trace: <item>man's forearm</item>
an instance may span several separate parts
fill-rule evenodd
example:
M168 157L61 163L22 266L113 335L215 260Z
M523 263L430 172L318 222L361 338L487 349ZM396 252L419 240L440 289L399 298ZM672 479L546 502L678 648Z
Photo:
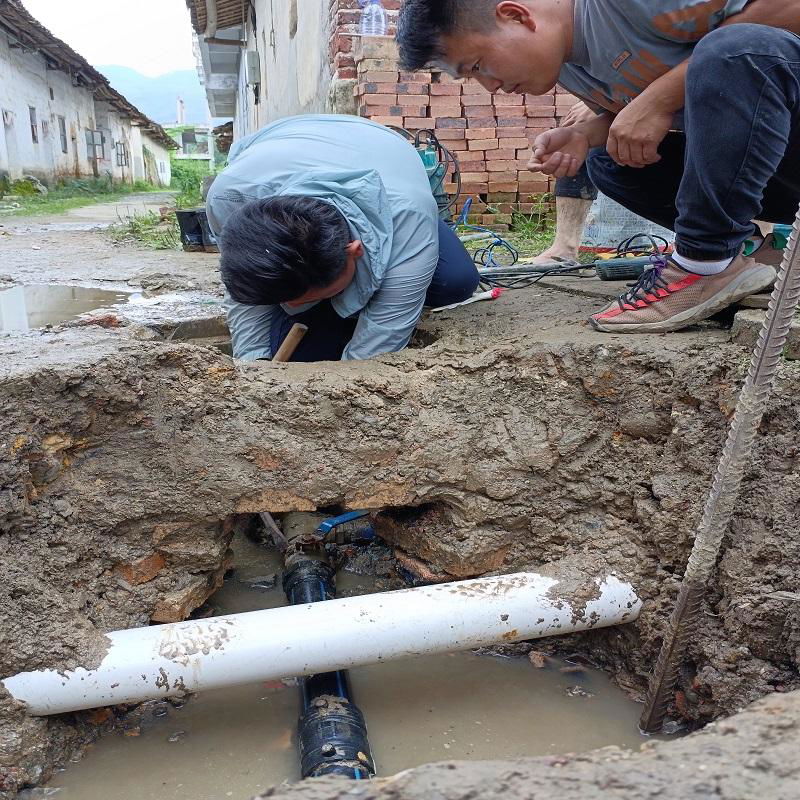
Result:
M609 113L603 113L594 117L593 119L571 125L571 129L583 133L589 141L590 148L605 146L608 138L608 133L615 116Z
M739 23L755 23L784 29L796 34L800 35L800 13L797 0L751 0L743 10L737 14L730 17L722 24L727 25Z
M647 102L660 111L675 113L685 106L685 96L686 76L688 69L689 59L683 62L651 83L637 98L637 102Z

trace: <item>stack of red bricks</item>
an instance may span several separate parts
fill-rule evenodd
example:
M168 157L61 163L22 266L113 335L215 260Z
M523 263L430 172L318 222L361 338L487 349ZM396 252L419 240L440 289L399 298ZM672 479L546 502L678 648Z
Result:
M328 0L329 4L328 22L329 38L329 59L332 70L332 77L336 80L354 79L356 75L354 52L361 38L359 33L362 12L359 0ZM403 0L382 0L382 4L386 12L388 25L387 34L391 36L395 35L398 12Z
M391 39L374 37L357 42L354 53L357 81L354 91L359 114L382 124L399 126L411 131L430 129L445 146L455 153L460 163L462 186L461 204L472 196L471 221L507 231L514 212L531 213L541 208L541 195L552 190L551 180L543 174L529 171L530 145L537 135L556 125L578 99L559 90L541 96L491 94L474 81L458 81L441 72L406 73L398 70L395 46ZM448 181L445 188L451 194L457 187Z

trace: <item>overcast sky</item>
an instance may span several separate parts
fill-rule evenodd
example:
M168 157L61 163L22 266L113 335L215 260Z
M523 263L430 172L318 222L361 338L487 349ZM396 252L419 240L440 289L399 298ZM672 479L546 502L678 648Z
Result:
M22 0L28 11L55 35L67 43L93 65L120 65L130 67L148 76L156 76L175 70L194 69L190 20L185 0Z

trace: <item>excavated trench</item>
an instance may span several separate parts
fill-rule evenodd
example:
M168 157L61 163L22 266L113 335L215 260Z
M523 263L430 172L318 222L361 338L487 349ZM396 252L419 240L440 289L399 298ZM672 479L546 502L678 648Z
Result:
M536 649L554 656L579 653L603 669L634 699L640 699L674 599L697 521L747 364L749 353L718 324L666 337L608 337L579 325L596 301L542 287L425 322L413 348L369 362L250 366L235 363L220 350L217 332L192 343L140 320L56 328L0 338L0 608L0 676L46 667L95 666L105 651L104 631L184 619L219 588L231 564L231 539L252 514L339 508L387 509L380 532L405 566L432 580L532 569L546 574L590 577L612 571L631 581L645 602L637 623L537 642ZM763 696L799 689L800 637L798 414L799 366L786 360L761 429L732 525L676 697L673 716L691 727L734 713ZM38 785L100 732L125 721L124 708L33 719L7 697L0 697L0 793ZM533 761L417 770L393 785L376 782L363 796L429 797L435 785L444 797L490 796L545 767ZM687 742L719 751L721 765L736 741L763 748L796 730L800 708L797 691L729 721L731 735L717 742L711 733L660 746L654 774L686 759ZM578 758L574 775L587 773L586 788L617 779L612 756ZM351 790L326 779L311 786L277 790L266 796L333 798ZM629 757L628 771L647 774L646 754Z
M451 758L480 759L591 750L612 744L635 750L644 740L635 727L639 707L608 679L578 656L566 660L546 657L534 650L533 658L491 655L484 651L430 655L349 669L349 683L358 706L366 716L370 743L379 775L388 775L432 761ZM81 761L56 774L47 786L66 800L201 800L230 797L247 800L268 786L301 779L297 747L298 690L294 679L282 679L200 692L188 702L172 700L148 703L117 719L118 732L95 743ZM274 608L287 604L280 582L283 558L269 543L250 541L239 532L232 542L234 565L222 587L191 616L219 615ZM396 560L391 550L377 540L374 544L328 548L337 570L337 598L399 589L419 580Z

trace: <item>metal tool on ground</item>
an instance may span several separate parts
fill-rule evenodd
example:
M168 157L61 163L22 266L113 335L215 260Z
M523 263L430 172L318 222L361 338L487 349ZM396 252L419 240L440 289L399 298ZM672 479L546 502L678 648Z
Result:
M638 280L646 269L651 267L664 256L670 246L668 241L662 237L644 233L633 236L619 244L613 254L605 257L601 256L590 265L594 267L597 275L601 280Z
M467 299L462 301L444 306L433 308L431 312L440 312L457 308L457 307L471 304L477 302L487 300L494 300L500 297L505 289L497 287L486 291L478 292Z
M708 580L715 566L723 537L728 528L739 492L744 470L749 460L754 439L763 416L792 321L800 300L800 213L799 209L776 284L771 297L766 317L744 385L741 390L729 433L701 519L670 623L653 673L645 709L640 721L640 728L647 733L655 733L661 730L677 681L678 673L688 644L696 631Z
M308 330L308 326L300 323L295 323L292 327L272 359L273 362L281 363L289 361Z

